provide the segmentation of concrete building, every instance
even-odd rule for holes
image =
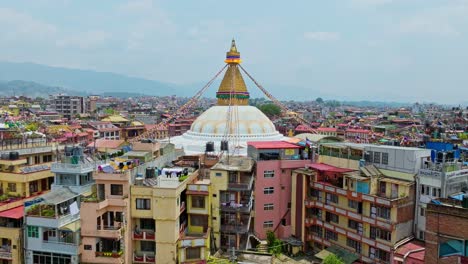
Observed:
[[[425,264],[446,264],[459,263],[463,264],[468,263],[468,230],[467,226],[468,220],[468,194],[462,193],[456,199],[444,198],[438,198],[427,204],[426,213],[426,230],[425,234],[426,250]]]
[[[306,169],[299,169],[293,172],[292,185],[296,187],[292,208],[292,233],[306,243],[304,249],[316,252],[331,246],[337,246],[344,250],[354,254],[354,258],[367,263],[388,263],[393,260],[395,251],[400,245],[405,243],[412,237],[414,225],[415,195],[415,177],[424,159],[430,156],[430,151],[412,148],[367,145],[367,144],[338,143],[321,145],[319,161],[324,162],[308,165]]]
[[[238,157],[224,157],[210,169],[210,178],[212,194],[217,199],[212,199],[211,207],[212,217],[212,225],[215,247],[226,250],[232,248],[245,250],[248,246],[248,240],[249,234],[252,228],[252,221],[254,173],[254,161],[248,157]],[[270,223],[267,228],[272,228],[274,224]]]
[[[306,164],[310,164],[312,160],[304,156],[304,147],[283,141],[261,141],[259,142],[248,142],[248,156],[252,158],[256,164],[255,169],[255,184],[254,188],[255,206],[254,205],[255,217],[254,225],[255,235],[260,239],[265,240],[267,231],[273,231],[278,238],[287,239],[291,234],[291,224],[290,220],[291,214],[290,210],[292,197],[291,194],[291,173],[294,169],[303,168]]]
[[[113,140],[117,140],[121,139],[121,137],[122,129],[116,126],[109,121],[96,121],[94,122],[89,122],[88,125],[93,129],[98,131],[98,135],[96,138],[106,139]]]
[[[37,197],[33,200],[25,202],[24,206],[25,212],[25,232],[24,237],[25,259],[24,263],[80,263],[80,213],[81,195],[90,191],[93,184],[93,172],[96,166],[94,161],[84,156],[81,148],[66,148],[64,156],[57,162],[52,164],[51,172],[55,173],[54,183],[51,191],[43,195]]]
[[[67,95],[60,94],[56,95],[49,95],[49,105],[50,109],[55,111],[62,115],[64,118],[73,119],[76,115],[85,113],[87,109],[87,101],[85,97],[77,96],[73,96]]]

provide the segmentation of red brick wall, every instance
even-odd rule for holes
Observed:
[[[425,264],[448,264],[459,263],[459,257],[446,257],[439,259],[438,256],[439,252],[438,247],[439,242],[443,243],[447,239],[442,235],[459,238],[468,239],[468,209],[454,208],[432,204],[428,204],[426,212],[426,231],[425,235],[426,245]]]

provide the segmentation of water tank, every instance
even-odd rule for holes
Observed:
[[[9,155],[9,159],[11,160],[15,160],[19,159],[19,153],[17,152],[10,152]]]
[[[219,147],[221,147],[221,151],[228,151],[228,141],[226,140],[222,140],[221,142],[221,146]]]
[[[83,149],[80,147],[74,147],[72,151],[74,157],[75,156],[82,156],[83,154]]]
[[[215,148],[214,150],[214,142],[210,141],[212,142],[207,142],[206,145],[206,150],[204,151],[209,152],[214,152]]]
[[[147,167],[146,170],[145,178],[154,178],[155,176],[155,168],[153,167]]]
[[[65,146],[64,151],[66,156],[72,156],[73,154],[73,147],[71,146]]]
[[[144,185],[143,184],[144,178],[142,177],[136,177],[135,180],[135,185],[140,186]]]

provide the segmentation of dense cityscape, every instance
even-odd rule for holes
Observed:
[[[148,96],[125,98],[98,95],[82,96],[59,94],[31,98],[26,95],[0,97],[0,235],[1,239],[0,258],[4,263],[326,263],[468,263],[468,107],[415,103],[403,107],[353,105],[317,98],[312,101],[279,101],[242,68],[240,54],[233,39],[227,54],[215,100],[203,94],[211,81],[192,98]],[[265,98],[252,99],[243,78],[250,78],[265,94]]]

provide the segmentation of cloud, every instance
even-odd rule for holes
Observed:
[[[104,46],[110,38],[111,34],[107,32],[99,30],[92,30],[67,36],[56,41],[56,45],[59,47],[66,47],[77,48],[86,50],[93,49]]]
[[[340,39],[341,37],[339,33],[337,32],[305,32],[303,35],[305,39],[311,40],[322,41],[335,41]]]
[[[0,8],[0,34],[2,37],[2,41],[24,41],[33,40],[37,42],[43,40],[50,40],[50,38],[57,34],[57,30],[56,26],[47,23],[39,20],[32,17],[27,14],[22,13],[12,9],[4,8]]]

